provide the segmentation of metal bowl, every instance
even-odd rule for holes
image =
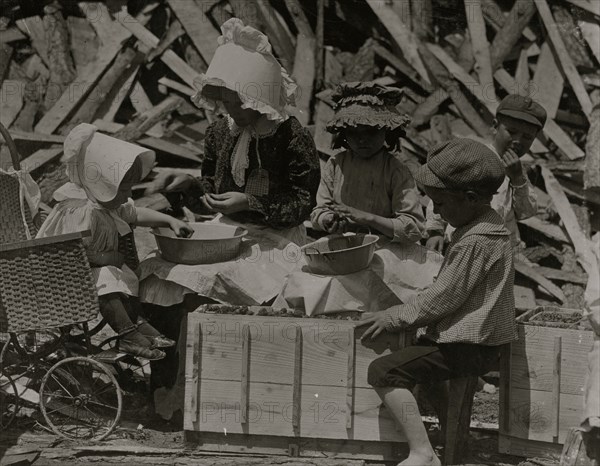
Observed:
[[[379,236],[371,234],[356,234],[354,235],[336,235],[322,238],[312,243],[306,245],[302,247],[307,262],[307,266],[310,272],[323,275],[343,275],[353,273],[367,268],[372,261],[376,246]]]
[[[243,238],[247,235],[248,231],[240,227],[218,224],[196,223],[188,223],[195,230],[190,238],[178,238],[170,228],[155,228],[151,231],[156,240],[162,258],[170,262],[189,265],[208,264],[228,261],[237,257],[240,253]]]

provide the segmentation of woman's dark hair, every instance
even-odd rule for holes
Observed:
[[[401,143],[400,138],[405,136],[404,128],[400,127],[392,130],[386,128],[385,142],[384,146],[387,150],[392,151],[399,151],[401,148]],[[343,129],[333,136],[332,147],[333,149],[344,148],[349,149],[345,135],[345,130]]]

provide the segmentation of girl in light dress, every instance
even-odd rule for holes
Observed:
[[[169,227],[179,236],[189,236],[193,230],[184,222],[170,216],[145,208],[136,208],[131,198],[132,187],[143,179],[152,168],[155,156],[153,151],[98,133],[95,126],[88,124],[80,124],[71,131],[64,141],[64,154],[68,157],[67,172],[70,182],[55,193],[55,198],[62,199],[54,208],[40,228],[38,238],[88,230],[92,234],[83,240],[97,286],[101,315],[119,336],[118,349],[123,352],[151,360],[161,359],[166,355],[160,348],[170,347],[175,343],[165,337],[140,316],[138,294],[138,277],[125,263],[125,256],[119,252],[119,237],[131,233],[131,225],[154,227]]]

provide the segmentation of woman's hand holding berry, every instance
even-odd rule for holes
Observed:
[[[333,208],[336,214],[355,223],[363,225],[369,224],[371,220],[369,213],[360,210],[346,205],[340,204],[336,204]]]
[[[208,193],[204,195],[202,199],[205,206],[212,211],[219,212],[226,215],[249,210],[250,208],[248,196],[246,194],[238,192],[228,192],[221,194],[212,194]]]

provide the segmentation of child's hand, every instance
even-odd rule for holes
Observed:
[[[502,162],[505,168],[506,175],[510,178],[512,184],[517,186],[522,184],[526,182],[523,172],[521,161],[519,157],[515,151],[511,148],[508,148],[502,156]]]
[[[169,224],[170,228],[174,231],[177,237],[189,238],[194,232],[193,228],[190,227],[186,222],[173,218]]]
[[[347,223],[348,223],[345,219],[334,213],[332,213],[325,218],[323,222],[323,226],[326,232],[330,234],[344,233],[347,227]]]
[[[386,325],[387,323],[387,314],[384,312],[378,312],[374,313],[370,312],[367,312],[362,315],[362,318],[360,322],[355,325],[360,326],[371,325],[364,333],[360,339],[363,340],[370,336],[370,339],[374,339],[381,333],[387,329]]]
[[[202,199],[202,201],[206,207],[213,211],[221,213],[226,215],[248,210],[250,209],[248,197],[246,194],[238,192],[228,192],[221,194],[213,194],[207,193]]]
[[[342,217],[343,217],[356,223],[364,225],[369,223],[369,213],[341,204],[337,204],[333,206],[335,213]]]
[[[444,237],[439,235],[435,235],[437,236],[432,236],[427,240],[426,244],[426,248],[442,253],[444,244]]]

